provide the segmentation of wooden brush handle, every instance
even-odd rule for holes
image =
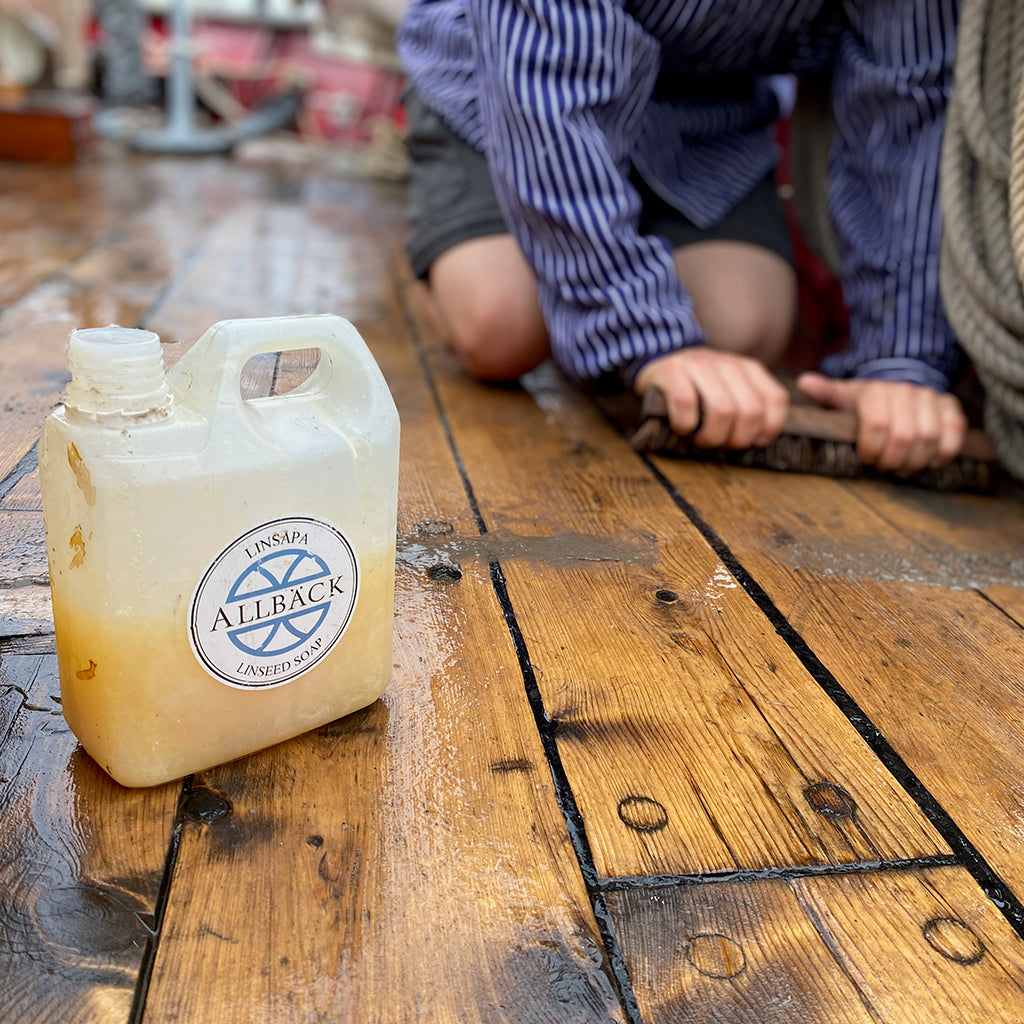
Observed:
[[[840,410],[828,409],[810,404],[791,401],[782,433],[784,435],[855,444],[857,436],[857,419],[854,413]],[[996,462],[994,443],[984,431],[973,428],[968,430],[959,456],[983,462]],[[643,420],[667,420],[668,408],[664,394],[657,388],[649,388],[642,397],[641,414]],[[642,444],[643,424],[633,439],[639,448]]]

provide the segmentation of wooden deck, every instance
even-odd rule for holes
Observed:
[[[1024,503],[1017,497],[944,496],[880,482],[847,482],[638,457],[611,416],[542,368],[518,387],[484,388],[467,380],[437,344],[414,301],[402,252],[404,191],[307,172],[238,166],[227,160],[126,156],[114,149],[67,169],[0,163],[0,1018],[3,1024],[403,1024],[598,1024],[919,1024],[1024,1022]],[[392,389],[403,423],[393,681],[375,706],[278,747],[156,790],[125,790],[109,780],[77,746],[61,717],[34,446],[66,380],[64,345],[71,328],[119,323],[158,331],[171,361],[219,318],[330,311],[351,318],[371,346]],[[248,393],[288,387],[307,372],[304,359],[255,363]]]

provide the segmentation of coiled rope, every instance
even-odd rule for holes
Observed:
[[[1018,0],[964,0],[961,8],[953,92],[943,142],[940,188],[944,223],[940,277],[943,298],[953,330],[976,368],[984,393],[984,426],[995,444],[1000,461],[1017,479],[1024,479],[1024,90],[1024,5]]]

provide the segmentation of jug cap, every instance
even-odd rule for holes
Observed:
[[[172,396],[165,377],[160,339],[154,332],[111,325],[103,328],[78,329],[71,332],[68,350],[68,359],[71,376],[65,403],[68,409],[94,419],[113,417],[134,419],[155,415],[164,416],[170,412]]]

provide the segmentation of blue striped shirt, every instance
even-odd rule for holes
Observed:
[[[945,390],[958,361],[958,349],[943,310],[938,283],[939,238],[938,165],[945,110],[951,85],[959,0],[690,0],[412,0],[398,32],[398,50],[415,88],[461,138],[487,155],[504,217],[536,273],[555,359],[573,378],[590,381],[611,373],[630,377],[648,360],[705,340],[688,294],[678,279],[667,240],[638,234],[639,198],[627,179],[633,167],[651,188],[700,226],[711,226],[770,170],[777,158],[774,127],[778,106],[767,76],[832,65],[836,130],[830,158],[829,201],[842,259],[844,291],[851,318],[850,347],[822,363],[830,375],[913,381]]]

